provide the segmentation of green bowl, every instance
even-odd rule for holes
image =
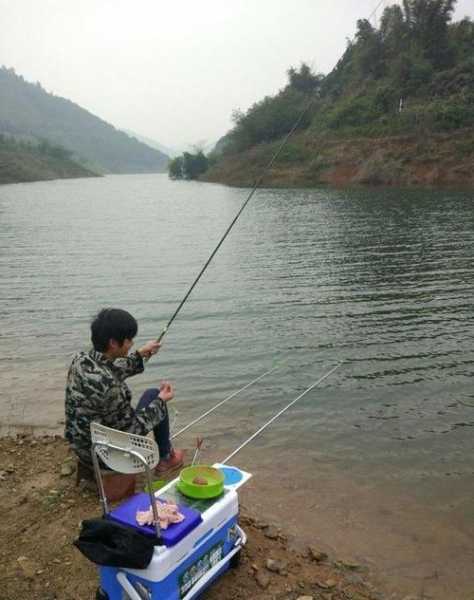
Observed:
[[[152,481],[152,492],[154,492],[158,491],[163,487],[165,486],[167,482],[163,480],[154,480],[156,481]],[[145,485],[144,490],[147,494],[149,491],[148,485]]]
[[[224,491],[224,477],[221,471],[215,468],[208,466],[199,465],[185,468],[180,472],[180,479],[177,485],[180,492],[184,495],[194,499],[205,499],[217,497]],[[205,485],[193,482],[196,477],[207,481]]]

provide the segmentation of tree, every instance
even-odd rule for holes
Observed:
[[[396,4],[385,9],[381,19],[380,26],[381,39],[384,47],[385,58],[389,60],[393,59],[402,51],[406,48],[409,35],[409,30],[401,7]]]
[[[381,33],[372,26],[369,21],[365,19],[357,20],[357,26],[356,41],[354,51],[354,60],[357,72],[360,79],[370,78],[377,79],[383,75],[384,69],[383,59],[384,57],[384,50]]]
[[[405,21],[410,32],[411,40],[422,52],[425,58],[430,61],[435,68],[444,68],[450,66],[453,60],[453,55],[449,44],[448,27],[451,20],[455,5],[457,0],[403,0]]]
[[[288,85],[274,97],[267,96],[261,101],[253,105],[246,113],[234,112],[235,125],[231,133],[231,138],[228,150],[239,152],[255,144],[271,142],[280,138],[291,130],[308,104],[308,98],[307,94],[297,90]],[[299,123],[299,129],[304,129],[308,127],[311,121],[311,116],[308,110]]]
[[[349,39],[347,39],[347,46],[343,55],[339,60],[333,70],[325,77],[321,87],[321,95],[329,98],[336,99],[342,95],[346,87],[353,78],[353,68],[354,62],[355,44]]]
[[[458,60],[466,60],[474,58],[474,22],[467,17],[462,20],[451,25],[449,29],[449,38],[456,54]]]
[[[202,151],[200,151],[196,154],[193,154],[186,152],[183,153],[183,171],[186,179],[196,179],[207,170],[208,166],[208,161],[206,157]]]
[[[170,179],[180,179],[184,178],[183,169],[183,157],[175,157],[169,164],[168,171]]]
[[[170,162],[168,172],[171,179],[196,179],[208,169],[209,165],[208,159],[201,150],[194,154],[185,151],[182,156],[176,158]]]
[[[310,67],[306,63],[302,62],[298,71],[292,66],[287,72],[289,83],[289,87],[300,92],[310,94],[320,89],[322,81],[324,80],[324,76],[320,74],[313,74]]]
[[[41,139],[37,147],[40,153],[43,153],[58,159],[67,160],[71,160],[73,155],[72,151],[58,144],[52,144],[49,140],[45,139]]]

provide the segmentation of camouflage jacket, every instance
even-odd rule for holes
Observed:
[[[91,447],[90,424],[94,421],[115,429],[143,435],[147,433],[165,417],[166,411],[165,405],[159,398],[144,409],[136,410],[131,406],[131,391],[124,379],[144,371],[143,358],[136,352],[132,353],[126,358],[122,358],[112,361],[100,352],[93,350],[89,352],[81,352],[75,356],[68,372],[65,399],[65,436],[80,459],[89,465],[92,461],[90,451]]]

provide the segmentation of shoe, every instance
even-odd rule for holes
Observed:
[[[184,462],[184,450],[175,449],[171,449],[170,455],[168,459],[161,459],[158,464],[155,468],[154,472],[158,475],[162,475],[169,471],[171,471],[183,466]]]

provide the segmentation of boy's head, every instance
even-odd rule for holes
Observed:
[[[137,335],[138,327],[136,320],[131,314],[124,310],[115,308],[103,308],[94,319],[91,325],[91,338],[94,349],[104,353],[110,353],[113,358],[127,355],[130,348],[133,344],[132,340]]]

